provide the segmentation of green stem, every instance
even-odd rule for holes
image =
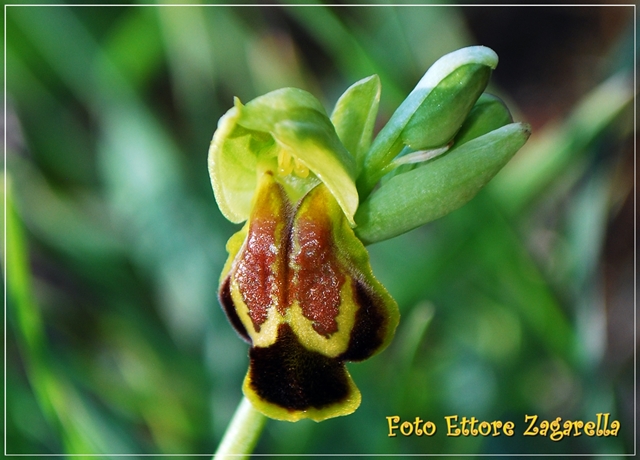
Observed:
[[[237,409],[213,458],[215,460],[221,460],[229,458],[240,459],[245,458],[249,458],[260,436],[266,421],[266,417],[255,409],[246,397],[244,396]]]

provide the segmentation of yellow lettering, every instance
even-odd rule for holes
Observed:
[[[604,436],[609,436],[611,433],[609,429],[608,428],[610,415],[609,413],[605,413],[604,415],[603,413],[604,418],[603,425],[603,432]]]
[[[428,421],[423,426],[423,431],[426,436],[431,436],[435,433],[437,428],[436,427],[435,423]]]
[[[547,433],[549,429],[549,423],[547,420],[543,420],[540,424],[539,430],[539,434],[542,436],[547,436]]]
[[[580,421],[576,421],[573,423],[574,429],[574,436],[579,436],[583,433],[579,430],[584,426],[584,422]]]
[[[499,436],[500,434],[500,433],[499,429],[502,428],[502,422],[500,421],[493,421],[491,424],[493,428],[493,436]]]
[[[587,436],[594,436],[595,432],[595,423],[592,421],[590,421],[585,424],[585,429],[584,431]]]
[[[452,424],[452,421],[457,421],[458,417],[457,415],[454,415],[450,416],[445,416],[445,419],[447,423],[447,436],[453,436],[455,437],[460,436],[460,431],[459,427],[458,429],[456,424]]]
[[[423,431],[424,430],[420,429],[420,424],[424,421],[418,417],[416,417],[415,420],[414,424],[415,426],[414,431],[417,436],[421,436],[423,435]]]
[[[477,436],[478,435],[478,431],[475,427],[475,426],[478,421],[475,417],[472,417],[470,420],[470,432],[473,436]]]
[[[483,436],[488,436],[491,432],[491,425],[489,422],[483,421],[479,424],[478,428],[477,432],[478,432]]]
[[[461,422],[461,427],[460,425],[461,431],[463,436],[468,436],[469,434],[469,430],[467,427],[467,425],[469,421],[466,417],[467,416],[463,416]]]
[[[389,431],[388,436],[389,437],[393,437],[397,436],[394,432],[398,427],[397,425],[393,425],[393,423],[396,423],[400,421],[400,417],[398,416],[387,416],[386,418],[388,422]]]
[[[504,423],[504,426],[503,431],[506,436],[513,436],[514,432],[514,428],[515,426],[514,422],[510,421],[508,421]]]
[[[620,428],[620,422],[616,420],[613,420],[611,424],[611,435],[613,436],[617,436]]]
[[[563,433],[561,430],[561,418],[557,417],[555,420],[550,423],[550,427],[551,431],[550,438],[553,441],[558,441],[562,439],[563,437]]]
[[[604,432],[602,425],[601,426],[602,420],[602,413],[597,413],[599,414],[596,414],[597,419],[596,424],[597,424],[596,433],[597,436],[601,436],[605,433]]]
[[[400,428],[400,432],[405,436],[409,436],[412,434],[413,430],[413,424],[407,421],[406,421],[401,424]]]
[[[537,415],[525,415],[525,423],[530,422],[530,423],[527,428],[523,434],[525,436],[536,436],[538,433],[538,428],[534,425],[537,421],[538,417]]]

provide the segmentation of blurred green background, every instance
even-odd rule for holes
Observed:
[[[381,356],[348,367],[363,394],[363,404],[353,415],[318,423],[268,421],[256,453],[601,453],[634,452],[634,119],[633,115],[634,11],[632,6],[555,7],[415,6],[305,6],[129,6],[5,6],[6,60],[6,297],[6,449],[7,453],[206,454],[214,451],[241,397],[241,384],[247,365],[247,346],[235,334],[218,306],[216,291],[227,239],[236,229],[217,211],[206,168],[207,149],[218,119],[238,96],[244,102],[275,88],[293,85],[313,92],[330,110],[338,95],[356,80],[377,72],[384,85],[378,126],[382,126],[432,62],[445,53],[467,45],[484,44],[501,57],[488,91],[506,100],[516,119],[533,124],[532,139],[483,192],[462,209],[405,235],[370,247],[373,270],[400,304],[402,319],[394,342]],[[622,424],[618,437],[568,437],[557,443],[543,437],[523,437],[525,413],[545,419],[596,420],[596,413],[608,413]],[[516,422],[514,437],[446,437],[444,415]],[[435,421],[439,429],[434,437],[388,437],[386,416]]]

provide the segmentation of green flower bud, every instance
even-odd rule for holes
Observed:
[[[356,215],[356,235],[364,242],[369,244],[393,237],[450,213],[469,201],[507,162],[527,140],[530,134],[530,126],[520,123],[512,123],[463,143],[437,158],[405,173],[395,175],[386,181],[361,204]]]
[[[364,161],[363,173],[358,180],[358,188],[364,196],[368,195],[380,178],[388,171],[387,167],[406,145],[413,150],[421,150],[441,147],[451,141],[462,125],[472,107],[487,85],[492,71],[497,65],[498,57],[491,49],[481,46],[474,46],[455,51],[444,56],[434,63],[410,94],[395,112],[385,127],[380,131]]]

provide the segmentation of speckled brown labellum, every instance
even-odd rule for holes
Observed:
[[[360,395],[343,362],[363,360],[382,350],[389,343],[399,320],[397,304],[373,275],[366,249],[354,234],[337,202],[323,184],[316,186],[295,206],[271,173],[267,172],[262,176],[254,201],[250,218],[244,228],[230,239],[227,248],[230,255],[221,279],[219,299],[231,323],[241,336],[251,344],[249,370],[245,379],[244,392],[256,408],[272,418],[294,421],[304,418],[319,420],[352,413],[360,404]]]

